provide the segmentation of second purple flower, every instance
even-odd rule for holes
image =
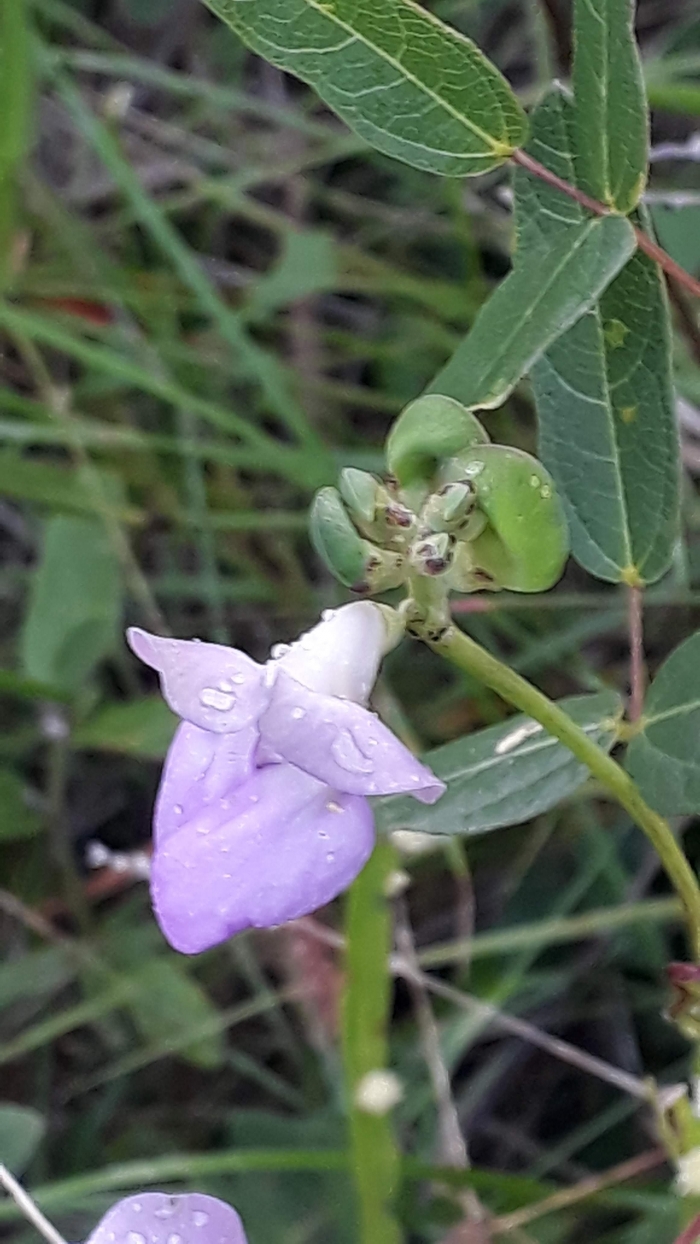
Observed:
[[[266,665],[259,665],[242,652],[221,645],[161,638],[137,629],[128,631],[132,651],[160,673],[164,698],[182,719],[168,754],[155,810],[152,891],[155,912],[165,936],[177,950],[195,954],[249,927],[269,927],[294,919],[327,903],[349,885],[369,857],[374,843],[373,815],[366,797],[408,792],[427,804],[439,799],[445,787],[366,707],[384,651],[390,645],[382,608],[370,602],[356,602],[332,612],[294,644],[277,646]]]

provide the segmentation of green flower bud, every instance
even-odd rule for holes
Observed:
[[[478,507],[488,520],[483,532],[469,542],[469,553],[474,569],[493,580],[493,586],[521,592],[538,592],[550,588],[561,575],[569,550],[567,521],[551,477],[541,463],[520,449],[488,444],[460,457],[462,476],[472,482],[476,490]]]
[[[415,514],[390,493],[388,488],[372,475],[354,468],[346,468],[341,473],[339,481],[339,491],[354,523],[363,534],[383,545],[402,547],[406,542],[406,536],[415,523]]]
[[[413,569],[420,574],[432,577],[444,574],[449,568],[452,562],[454,541],[451,536],[443,532],[429,533],[419,538],[412,546],[409,553],[409,558]]]
[[[353,590],[365,594],[383,591],[398,586],[404,581],[406,573],[406,558],[400,554],[380,549],[358,534],[350,519],[337,490],[331,486],[320,490],[315,496],[310,513],[310,535],[316,550],[338,580]]]
[[[429,496],[421,513],[421,522],[432,531],[456,532],[464,526],[476,503],[476,490],[469,480],[445,484],[439,491]]]
[[[394,424],[387,440],[386,453],[389,470],[403,486],[418,484],[429,485],[442,461],[472,447],[489,442],[488,434],[474,414],[454,399],[435,394],[428,394],[417,399],[406,407]]]
[[[339,487],[340,494],[353,520],[360,526],[371,526],[374,522],[381,495],[387,492],[373,475],[355,468],[346,468],[340,472]]]

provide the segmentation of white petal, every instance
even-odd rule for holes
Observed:
[[[324,615],[322,621],[269,663],[271,667],[280,668],[310,690],[365,704],[373,687],[381,660],[388,643],[388,634],[381,608],[371,601],[351,603]]]

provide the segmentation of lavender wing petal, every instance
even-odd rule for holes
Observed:
[[[155,850],[152,875],[153,903],[161,928],[173,947],[185,953],[197,953],[249,927],[270,927],[294,919],[327,903],[350,884],[370,855],[374,840],[373,816],[365,799],[338,793],[291,765],[276,764],[254,771],[248,780],[228,796],[202,806],[199,813]]]
[[[131,1196],[119,1201],[109,1210],[89,1237],[86,1244],[248,1244],[239,1215],[227,1204],[214,1197],[198,1193],[171,1196],[162,1192],[148,1192]]]
[[[129,644],[138,657],[160,673],[163,695],[169,705],[179,716],[197,726],[216,733],[233,732],[254,721],[267,704],[269,691],[264,682],[264,668],[240,651],[221,645],[166,638],[152,635],[138,628],[131,628],[127,633]]]
[[[217,735],[184,721],[177,729],[166,758],[154,814],[154,836],[156,844],[160,844],[198,816],[204,808],[228,794],[249,777],[253,767],[253,755],[258,739],[257,730],[250,725],[233,734]]]
[[[445,790],[444,784],[406,748],[376,716],[358,704],[310,691],[280,669],[276,679],[269,707],[259,720],[262,746],[336,789],[357,795],[373,796],[409,793],[424,803],[434,803]]]

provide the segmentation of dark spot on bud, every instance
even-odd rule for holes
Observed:
[[[498,587],[495,577],[483,569],[475,568],[472,575],[474,582],[477,586],[490,587]]]
[[[442,573],[448,568],[451,559],[435,557],[425,559],[424,567],[427,573],[431,575],[438,575]]]
[[[390,525],[397,526],[403,528],[408,528],[412,525],[413,515],[407,508],[397,503],[387,505],[385,512],[386,521]]]

